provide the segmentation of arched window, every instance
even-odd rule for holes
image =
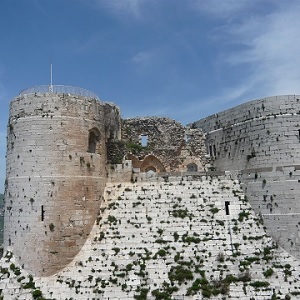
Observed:
[[[88,147],[88,152],[91,153],[96,153],[97,148],[100,138],[100,134],[98,130],[99,129],[93,128],[95,129],[90,130],[89,134]]]
[[[197,172],[198,171],[198,167],[195,163],[191,163],[187,165],[187,171],[190,172]]]
[[[142,146],[143,147],[147,147],[148,145],[148,136],[146,135],[141,135],[140,138],[140,142]]]
[[[147,156],[146,156],[142,163],[140,167],[140,171],[143,172],[147,172],[147,170],[156,170],[154,171],[158,173],[160,172],[164,172],[166,171],[163,165],[159,159],[153,155],[149,155]]]
[[[217,155],[215,141],[213,139],[209,141],[208,150],[210,156],[214,158],[216,158]]]
[[[145,172],[148,173],[156,173],[156,171],[157,171],[155,167],[151,166],[148,166],[150,167],[145,168]]]

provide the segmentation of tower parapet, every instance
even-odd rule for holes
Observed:
[[[60,85],[41,85],[37,86],[31,87],[21,91],[19,95],[20,96],[24,96],[24,95],[40,93],[45,94],[45,93],[58,94],[67,94],[81,96],[93,99],[100,100],[98,96],[92,92],[86,89],[79,87]]]
[[[4,246],[5,250],[11,249],[22,266],[35,275],[47,276],[57,272],[71,261],[81,248],[89,234],[97,216],[106,180],[106,143],[108,139],[117,138],[120,134],[120,116],[118,108],[114,105],[98,101],[92,94],[79,95],[74,88],[74,93],[61,92],[55,88],[52,92],[33,89],[26,90],[11,101],[7,135],[7,168],[5,200],[6,204],[5,215]],[[65,87],[64,91],[71,90]]]

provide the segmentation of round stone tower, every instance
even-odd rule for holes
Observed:
[[[212,166],[219,171],[232,171],[239,174],[246,195],[257,214],[261,215],[268,232],[278,244],[294,256],[300,259],[300,233],[299,229],[300,221],[300,191],[299,187],[300,179],[300,95],[281,95],[254,100],[207,117],[194,123],[195,127],[201,128],[206,134],[207,147],[211,158]]]
[[[48,276],[57,272],[69,263],[79,251],[87,238],[98,214],[107,175],[106,142],[110,139],[115,139],[119,137],[120,114],[118,108],[112,104],[100,102],[96,96],[83,89],[61,86],[45,87],[41,86],[23,91],[11,101],[7,137],[7,172],[6,176],[4,250],[11,250],[20,264],[33,274],[41,276]]]

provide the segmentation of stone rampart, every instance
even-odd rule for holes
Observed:
[[[15,255],[18,262],[27,270],[34,274],[45,276],[55,273],[71,261],[81,248],[87,238],[94,223],[97,215],[106,180],[106,139],[119,136],[119,110],[114,106],[81,96],[62,94],[43,94],[35,93],[17,97],[11,102],[7,141],[7,166],[5,228],[4,246],[6,251],[11,249]]]
[[[300,215],[300,205],[298,200],[300,196],[299,184],[300,180],[299,164],[300,160],[300,96],[292,95],[288,96],[278,96],[255,100],[205,118],[194,123],[192,125],[203,130],[206,134],[207,148],[212,159],[212,166],[218,170],[241,170],[241,178],[247,196],[256,212],[262,214],[269,232],[280,245],[299,258],[300,254],[300,237],[299,233]]]

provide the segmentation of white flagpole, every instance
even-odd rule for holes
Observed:
[[[49,92],[53,92],[53,78],[52,63],[52,58],[50,54],[50,81]]]

